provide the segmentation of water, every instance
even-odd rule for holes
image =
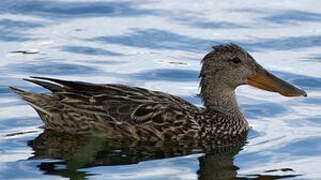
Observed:
[[[234,0],[226,1],[99,1],[71,0],[49,1],[23,0],[1,0],[0,5],[0,174],[0,179],[61,179],[65,178],[82,179],[223,179],[235,177],[242,179],[276,179],[280,178],[299,179],[320,179],[321,147],[321,19],[321,3],[317,1],[250,1],[242,2]],[[43,133],[42,122],[33,109],[8,91],[7,86],[13,86],[36,92],[47,92],[20,79],[30,76],[45,76],[101,83],[119,83],[162,91],[178,95],[197,105],[202,104],[197,96],[199,79],[200,59],[215,45],[226,42],[233,42],[247,49],[260,64],[284,79],[306,90],[308,94],[307,98],[288,98],[246,86],[237,89],[239,103],[252,128],[249,133],[245,145],[241,144],[230,149],[218,148],[216,153],[206,153],[196,148],[171,149],[170,147],[156,147],[148,149],[143,145],[126,145],[122,147],[95,140],[76,139]]]

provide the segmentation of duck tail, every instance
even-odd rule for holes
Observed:
[[[8,86],[9,90],[23,99],[25,98],[23,97],[29,97],[27,96],[31,94],[32,93],[23,90],[21,89],[16,88],[9,86],[9,88]]]
[[[52,83],[39,80],[31,79],[23,79],[23,80],[36,84],[45,88],[51,91],[52,92],[59,92],[63,91],[63,87],[56,84],[54,84]],[[42,77],[30,77],[33,78],[39,78],[39,79]],[[48,79],[42,78],[46,80]]]
[[[48,114],[48,112],[42,108],[43,104],[44,98],[42,94],[33,93],[25,91],[24,90],[12,87],[8,87],[11,92],[12,92],[18,96],[32,106],[35,110],[40,111],[44,113]]]

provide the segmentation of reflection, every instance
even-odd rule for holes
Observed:
[[[297,174],[287,175],[268,175],[254,174],[248,175],[243,177],[237,176],[237,170],[239,169],[237,166],[233,165],[233,160],[234,156],[239,152],[236,152],[233,157],[232,152],[231,151],[231,156],[225,155],[227,156],[222,156],[214,154],[206,154],[203,156],[199,158],[200,164],[200,169],[198,172],[199,176],[199,180],[224,180],[237,179],[244,180],[248,179],[259,180],[270,180],[287,178],[301,176]],[[284,172],[287,171],[293,171],[291,172],[295,171],[289,168],[283,168],[279,170],[276,169],[270,170],[265,171],[264,173],[268,173],[280,171]]]
[[[193,142],[189,141],[181,142],[145,142],[131,141],[109,140],[96,137],[85,137],[68,135],[55,132],[46,130],[33,140],[29,141],[28,144],[34,151],[34,155],[28,160],[43,159],[56,159],[59,161],[47,160],[43,160],[37,167],[46,174],[59,176],[74,179],[84,179],[95,174],[87,172],[85,168],[101,166],[110,166],[136,164],[143,161],[183,156],[202,152],[206,154],[198,158],[199,162],[198,179],[202,180],[238,179],[237,174],[238,167],[234,163],[234,156],[238,154],[246,142],[246,134],[241,136],[230,138],[226,137],[221,139],[212,139],[211,141]],[[249,177],[243,177],[239,179],[260,179],[271,176],[259,175],[249,175]],[[280,176],[274,176],[278,178],[283,178]],[[286,176],[293,177],[297,175]]]
[[[46,172],[43,174],[50,175],[55,175],[67,178],[73,179],[77,179],[81,180],[83,179],[87,179],[86,177],[90,176],[91,174],[86,172],[80,171],[78,171],[74,169],[68,169],[70,168],[64,169],[59,169],[58,170],[57,165],[65,165],[65,163],[63,162],[43,162],[45,163],[41,163],[38,167],[41,171]]]
[[[280,171],[287,172],[288,171],[292,171],[293,173],[294,170],[290,168],[283,168],[281,169],[274,169],[265,171],[266,173]]]
[[[18,50],[14,51],[10,51],[10,53],[19,54],[38,54],[39,52],[38,51],[26,50]]]
[[[300,175],[281,175],[283,176],[279,175],[263,175],[256,174],[252,175],[248,176],[250,177],[244,178],[246,177],[242,178],[237,178],[241,180],[244,179],[262,180],[274,180],[278,179],[293,178],[298,176],[302,176]]]
[[[85,137],[62,134],[47,130],[43,133],[33,140],[27,143],[34,151],[34,156],[30,157],[29,160],[39,159],[57,159],[61,161],[52,162],[52,160],[48,162],[44,161],[37,167],[46,174],[56,175],[64,177],[83,179],[93,174],[78,169],[99,166],[103,166],[124,165],[135,164],[143,161],[182,156],[203,152],[206,154],[199,158],[200,166],[198,173],[200,179],[224,179],[227,177],[236,177],[238,168],[233,165],[234,156],[240,151],[245,144],[246,140],[246,135],[221,139],[215,139],[205,142],[193,142],[189,141],[179,142],[146,142],[130,141],[108,140],[95,137]]]
[[[238,176],[237,175],[237,171],[239,168],[233,164],[234,156],[241,150],[236,148],[232,148],[231,150],[220,150],[225,153],[222,153],[210,152],[199,158],[200,168],[197,173],[198,173],[199,177],[200,180],[212,180],[216,179],[218,180],[233,179]]]

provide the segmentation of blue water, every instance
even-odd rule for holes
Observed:
[[[227,179],[231,178],[248,179],[278,179],[282,178],[295,179],[321,179],[321,7],[321,3],[313,0],[301,1],[251,1],[241,2],[236,0],[226,1],[108,1],[62,0],[57,1],[15,0],[1,0],[0,5],[0,179],[140,179]],[[45,76],[101,83],[119,83],[163,91],[180,96],[196,105],[201,105],[198,86],[199,81],[200,59],[216,44],[232,42],[245,48],[264,67],[278,76],[307,91],[308,97],[289,98],[245,86],[238,88],[237,93],[239,103],[252,128],[249,133],[245,144],[224,152],[206,153],[198,149],[188,149],[187,152],[173,153],[158,149],[149,151],[138,148],[128,152],[124,149],[108,147],[96,140],[61,139],[50,134],[43,133],[42,122],[33,109],[8,91],[7,86],[13,86],[36,92],[48,92],[21,79],[31,76]]]

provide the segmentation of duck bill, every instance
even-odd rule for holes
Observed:
[[[268,91],[275,92],[277,92],[284,96],[290,97],[299,96],[307,96],[306,92],[300,89],[281,79],[270,73],[266,70],[263,68],[259,66],[258,68],[257,66],[256,74],[252,77],[248,79],[248,84],[254,87]]]

